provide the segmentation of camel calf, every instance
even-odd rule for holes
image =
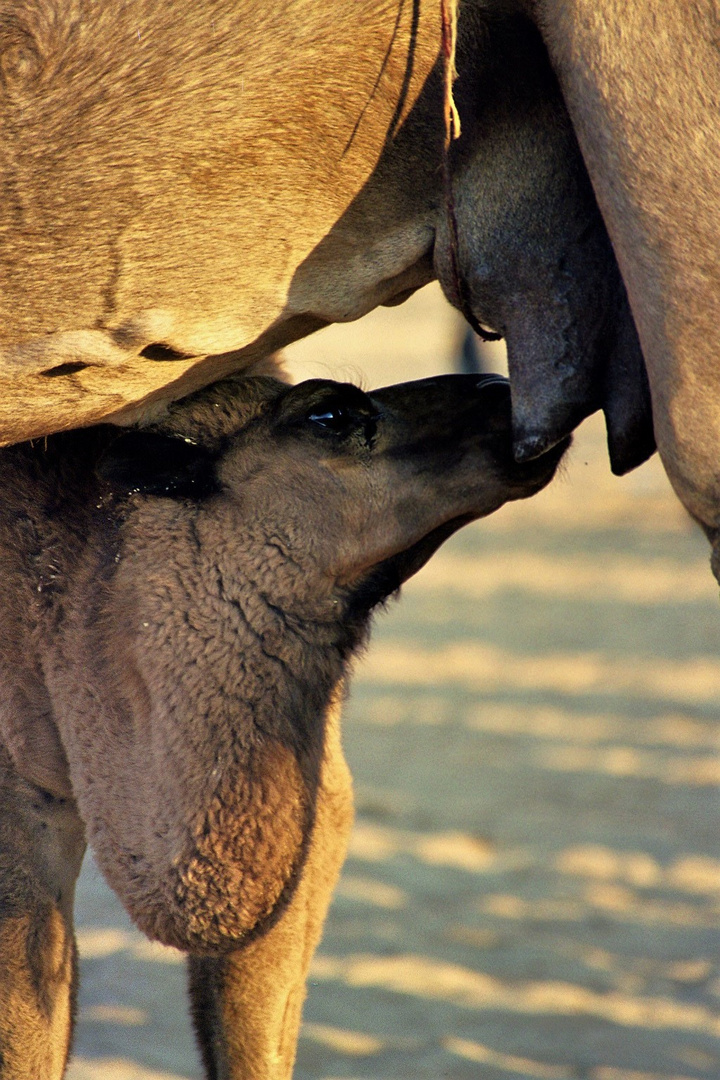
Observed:
[[[3,1080],[54,1080],[63,1074],[71,1039],[76,964],[72,925],[73,892],[87,837],[107,878],[143,932],[189,953],[191,1008],[207,1075],[218,1080],[283,1080],[291,1075],[307,970],[341,865],[352,818],[351,784],[337,734],[337,705],[351,658],[366,637],[373,608],[401,586],[457,528],[513,499],[529,496],[549,482],[566,444],[527,464],[512,461],[509,384],[499,377],[447,376],[364,393],[354,386],[316,379],[291,388],[271,377],[232,378],[171,406],[161,421],[142,429],[87,428],[0,453],[0,807],[0,1075]]]

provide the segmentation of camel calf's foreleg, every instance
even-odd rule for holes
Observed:
[[[84,832],[73,801],[52,795],[21,779],[4,749],[0,746],[0,1080],[60,1080],[70,1051],[76,984],[76,956],[72,924],[73,894],[85,847]]]
[[[346,852],[353,816],[351,778],[341,750],[338,728],[334,720],[328,727],[316,813],[308,854],[294,895],[276,924],[266,933],[243,948],[222,958],[194,957],[189,958],[189,985],[193,1020],[208,1080],[288,1080],[292,1075],[308,972]]]

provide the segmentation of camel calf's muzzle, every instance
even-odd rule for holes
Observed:
[[[464,524],[492,513],[507,501],[531,496],[549,482],[570,441],[566,438],[547,453],[528,463],[516,463],[513,453],[510,383],[500,375],[478,376],[442,376],[383,388],[369,393],[370,406],[375,410],[368,463],[374,480],[375,507],[363,497],[366,519],[347,531],[337,550],[345,564],[337,576],[346,581],[358,581],[370,568],[378,591],[367,594],[374,600],[380,592],[388,594],[419,569],[443,541]]]

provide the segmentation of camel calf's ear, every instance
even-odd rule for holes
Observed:
[[[132,430],[117,437],[102,454],[96,466],[96,473],[116,491],[131,492],[160,496],[201,498],[217,490],[216,457],[203,447],[186,438],[148,431]]]

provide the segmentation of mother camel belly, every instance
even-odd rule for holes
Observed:
[[[456,93],[464,130],[446,158],[440,0],[362,0],[353,4],[287,0],[269,6],[253,0],[111,4],[106,0],[0,0],[0,428],[0,442],[10,442],[111,418],[119,423],[239,369],[330,321],[354,319],[380,303],[398,301],[437,274],[452,302],[507,338],[514,389],[513,410],[518,456],[538,455],[592,410],[605,408],[613,467],[620,472],[638,463],[653,447],[645,376],[622,282],[543,41],[522,5],[469,0],[459,10]]]
[[[376,166],[387,131],[405,117],[436,59],[439,32],[425,10],[391,3],[326,4],[285,0],[269,5],[248,2],[124,4],[61,1],[1,0],[0,5],[0,178],[0,363],[3,397],[13,402],[0,419],[4,441],[84,423],[111,414],[168,386],[170,398],[222,373],[223,364],[187,378],[202,356],[234,353],[225,367],[239,367],[334,316],[315,295],[295,309],[287,302],[292,276],[346,210]],[[357,314],[387,297],[380,278],[404,275],[427,241],[406,233],[389,253],[382,249],[386,222],[381,220],[373,238],[379,274],[355,284]]]

